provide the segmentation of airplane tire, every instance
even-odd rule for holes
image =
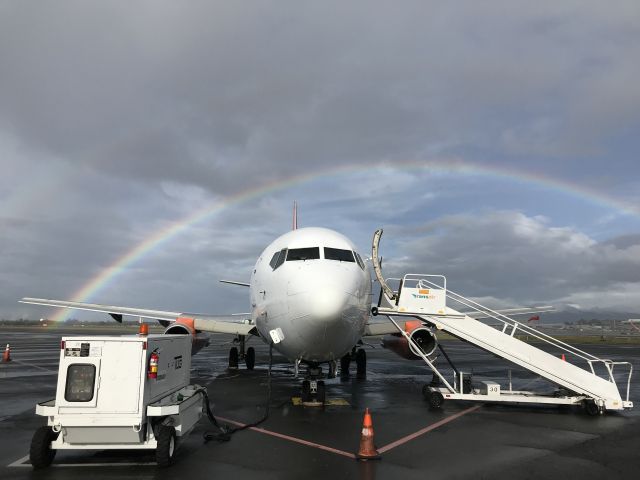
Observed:
[[[319,381],[317,384],[316,400],[319,402],[324,404],[326,399],[326,393],[325,384],[323,381]]]
[[[426,384],[422,387],[422,391],[423,397],[428,401],[431,393],[431,391],[428,384]]]
[[[52,462],[56,454],[56,450],[51,448],[51,442],[57,438],[58,434],[54,432],[50,427],[42,426],[36,430],[31,441],[29,458],[34,469],[40,469],[48,467]]]
[[[255,365],[255,350],[253,347],[249,347],[247,350],[245,357],[246,368],[249,370],[253,370]]]
[[[349,370],[351,361],[351,356],[350,354],[346,354],[341,358],[340,363],[340,374],[341,378],[347,378],[351,375],[350,374]]]
[[[301,396],[302,402],[310,402],[311,400],[310,381],[305,379],[302,383],[302,389]]]
[[[173,464],[177,442],[174,427],[166,426],[164,425],[159,427],[157,440],[156,457],[156,461],[159,467],[167,467]]]
[[[429,404],[431,408],[435,409],[439,409],[442,405],[444,403],[444,399],[443,395],[439,392],[431,392],[428,398]]]
[[[366,378],[366,353],[364,349],[361,348],[357,350],[356,355],[357,378],[361,379]]]
[[[228,368],[231,369],[238,369],[239,355],[237,347],[232,347],[230,350],[229,355],[229,359]]]

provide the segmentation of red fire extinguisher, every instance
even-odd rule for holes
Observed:
[[[158,352],[154,351],[150,354],[148,366],[148,371],[147,375],[148,379],[157,379],[159,357]]]

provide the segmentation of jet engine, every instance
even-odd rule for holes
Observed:
[[[188,334],[192,336],[192,355],[194,355],[203,348],[209,345],[209,335],[208,335],[197,330],[193,327],[193,319],[179,319],[170,325],[164,332],[164,334]]]
[[[420,322],[406,322],[405,326],[405,330],[426,356],[430,357],[434,354],[438,344],[437,339],[434,333]],[[403,335],[398,333],[386,336],[382,339],[382,346],[393,351],[403,358],[411,360],[416,360],[421,358]]]

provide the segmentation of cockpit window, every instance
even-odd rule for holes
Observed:
[[[289,249],[286,260],[289,261],[293,261],[319,259],[319,247],[308,247],[310,248]]]
[[[276,264],[280,255],[280,251],[276,251],[278,252],[275,252],[269,264],[274,270],[276,265]]]
[[[284,263],[286,257],[287,251],[287,249],[283,249],[275,253],[270,262],[270,265],[274,270]]]
[[[324,255],[325,259],[329,260],[333,260],[349,262],[355,262],[353,254],[351,251],[327,247],[324,247]]]
[[[365,266],[363,261],[361,257],[356,251],[353,252],[356,258],[356,260],[358,264],[362,270],[365,270]]]

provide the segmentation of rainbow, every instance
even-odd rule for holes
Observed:
[[[155,231],[142,241],[126,252],[88,281],[73,294],[71,301],[80,302],[88,302],[130,266],[198,223],[226,209],[266,194],[306,183],[315,180],[351,174],[365,171],[370,172],[378,170],[388,173],[399,170],[423,170],[429,172],[453,175],[488,177],[494,179],[519,182],[556,191],[612,209],[626,215],[640,216],[640,208],[635,206],[609,197],[593,189],[535,173],[525,172],[507,168],[473,164],[455,159],[433,161],[410,161],[382,163],[374,165],[345,165],[322,171],[293,176],[254,187],[224,198],[202,208],[168,226]],[[64,321],[70,312],[66,309],[61,309],[53,318],[54,323]]]

